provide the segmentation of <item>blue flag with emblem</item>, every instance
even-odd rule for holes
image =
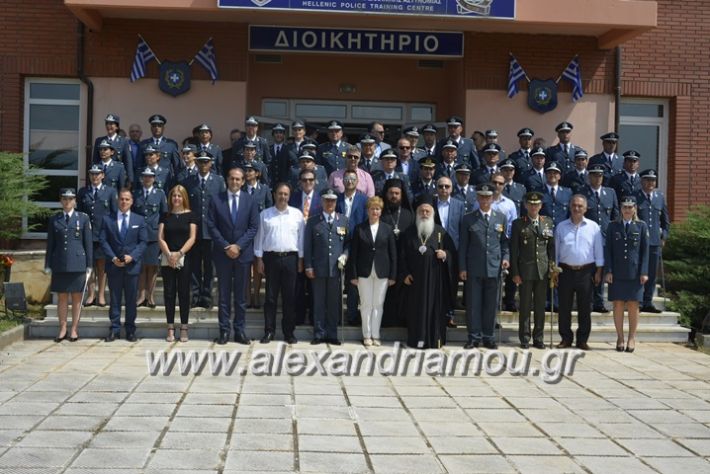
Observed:
[[[186,92],[190,89],[190,66],[186,61],[174,62],[165,60],[160,66],[159,83],[160,90],[174,97]]]
[[[218,74],[215,51],[213,40],[214,39],[210,37],[197,54],[194,59],[207,70],[211,79],[213,84],[218,78]]]
[[[133,65],[131,70],[130,81],[133,82],[145,76],[147,70],[145,70],[147,63],[155,59],[157,62],[157,58],[145,40],[140,35],[137,47]]]
[[[526,78],[527,76],[521,65],[520,65],[515,57],[510,53],[510,59],[507,94],[508,98],[514,97],[519,91],[517,84],[518,81],[523,78]]]
[[[581,76],[581,73],[578,56],[575,56],[570,62],[562,74],[562,78],[567,80],[573,85],[572,97],[573,101],[579,100],[583,95],[583,88]]]

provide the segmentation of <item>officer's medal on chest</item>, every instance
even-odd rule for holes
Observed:
[[[78,238],[80,237],[80,223],[78,217],[76,221],[75,237]]]

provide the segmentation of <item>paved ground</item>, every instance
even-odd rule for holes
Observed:
[[[575,373],[554,385],[532,376],[421,377],[290,377],[188,375],[148,376],[145,349],[167,349],[169,344],[156,340],[107,344],[93,340],[56,344],[41,339],[12,345],[0,355],[0,472],[94,472],[239,472],[243,471],[324,472],[541,472],[710,473],[710,357],[673,344],[642,344],[634,354],[616,353],[611,346],[598,344],[578,362]],[[207,341],[192,341],[186,346],[194,350],[212,347]],[[351,343],[344,347],[353,352],[361,347]],[[312,349],[302,342],[297,348]]]

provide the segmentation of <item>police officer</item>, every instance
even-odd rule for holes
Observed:
[[[420,135],[418,127],[414,126],[403,128],[402,133],[402,138],[405,138],[409,140],[411,144],[411,155],[413,160],[418,161],[427,156],[427,152],[423,148],[417,147],[419,140]]]
[[[493,129],[485,130],[485,135],[486,145],[491,144],[498,144],[498,134],[497,130]],[[499,160],[502,161],[507,159],[507,154],[502,150],[502,146],[499,153]]]
[[[299,189],[300,183],[300,173],[304,170],[309,170],[314,173],[315,181],[315,188],[318,192],[327,186],[328,179],[324,167],[316,164],[315,154],[311,151],[314,146],[312,143],[307,143],[302,147],[302,151],[299,157],[298,166],[291,168],[291,177],[289,181],[292,190],[296,190]]]
[[[113,159],[115,155],[115,149],[114,144],[106,140],[102,140],[98,145],[99,153],[101,160],[99,164],[104,172],[103,182],[105,185],[110,186],[117,190],[125,186],[127,174],[124,165],[120,162]]]
[[[499,168],[501,174],[505,180],[505,183],[502,192],[503,196],[513,201],[515,204],[518,216],[522,215],[524,210],[522,204],[526,194],[526,189],[523,185],[515,181],[517,170],[516,166],[512,158],[509,158],[500,163]]]
[[[189,177],[198,173],[198,168],[195,161],[197,149],[196,145],[189,143],[183,146],[182,151],[183,166],[176,176],[175,179],[176,184],[183,184],[187,179]]]
[[[274,176],[272,176],[273,185],[279,182],[289,182],[291,176],[290,171],[292,167],[298,167],[298,159],[301,154],[303,145],[311,140],[305,137],[305,123],[299,119],[291,123],[291,132],[293,136],[293,140],[284,145],[286,152],[287,158],[276,163],[276,168],[279,172]],[[276,162],[276,160],[272,160],[272,164]],[[315,152],[315,144],[314,149]]]
[[[158,240],[158,229],[160,217],[168,212],[166,193],[155,186],[155,174],[149,166],[141,173],[143,185],[133,192],[134,197],[132,211],[144,217],[147,235],[146,249],[143,256],[143,264],[139,280],[139,293],[136,304],[140,306],[146,306],[150,308],[155,308],[154,293],[155,285],[160,262]]]
[[[256,142],[248,141],[242,145],[242,159],[236,165],[244,169],[245,165],[250,164],[259,171],[260,178],[260,182],[267,185],[270,183],[268,169],[268,165],[265,163],[256,159],[258,146]]]
[[[249,116],[245,122],[245,134],[232,144],[232,156],[230,161],[225,160],[223,164],[223,175],[226,177],[233,163],[243,161],[243,149],[248,142],[253,142],[255,149],[255,153],[254,160],[259,161],[267,165],[271,163],[272,159],[267,140],[258,135],[259,121],[253,116]]]
[[[609,181],[609,187],[613,188],[616,192],[618,200],[627,195],[635,195],[641,188],[641,181],[638,172],[640,164],[640,154],[635,150],[628,150],[623,155],[624,159],[623,166],[623,170],[617,174],[612,176]]]
[[[546,151],[547,158],[546,163],[553,161],[557,162],[561,172],[565,172],[572,167],[575,154],[579,148],[571,143],[571,133],[573,129],[573,125],[569,122],[565,121],[557,125],[555,129],[559,141],[558,145],[550,146]]]
[[[422,127],[423,144],[423,148],[426,153],[426,156],[436,159],[439,151],[436,144],[437,136],[437,129],[434,124],[428,123]]]
[[[500,159],[501,148],[498,144],[490,143],[485,145],[481,152],[484,158],[484,162],[480,168],[472,172],[470,183],[476,186],[480,184],[487,183],[490,181],[492,175],[498,171],[498,163]]]
[[[96,138],[94,145],[92,157],[92,163],[98,164],[101,160],[99,149],[100,143],[105,140],[113,145],[115,152],[114,159],[124,164],[126,171],[127,179],[127,183],[132,184],[134,180],[134,161],[128,139],[119,135],[120,123],[120,118],[118,115],[109,113],[105,119],[106,136]]]
[[[587,169],[588,159],[588,155],[586,151],[582,149],[578,149],[575,153],[574,158],[574,168],[567,171],[564,175],[560,184],[571,189],[573,194],[580,194],[582,190],[588,183],[588,173]]]
[[[176,141],[170,138],[164,137],[164,132],[167,119],[163,116],[159,114],[153,114],[148,120],[150,124],[151,132],[151,137],[146,139],[141,142],[141,147],[144,151],[145,158],[145,149],[150,145],[157,151],[159,158],[160,166],[169,170],[173,176],[178,173],[182,166],[179,151],[179,147]],[[134,177],[138,181],[138,176]],[[137,181],[136,185],[141,185]]]
[[[616,351],[634,352],[635,346],[635,335],[638,324],[639,304],[644,292],[644,284],[648,281],[649,265],[649,230],[647,224],[636,216],[636,198],[632,196],[624,196],[621,201],[621,218],[610,223],[607,230],[604,260],[604,267],[605,279],[609,286],[608,298],[614,305],[614,321],[617,334]],[[625,305],[629,315],[629,335],[626,349],[624,349],[624,339],[623,322]]]
[[[652,301],[655,289],[657,273],[657,268],[663,246],[668,237],[670,229],[669,213],[663,193],[656,189],[657,179],[657,172],[653,169],[647,169],[640,174],[642,187],[636,194],[639,218],[648,225],[650,235],[649,240],[649,252],[648,281],[645,283],[641,311],[643,312],[658,313],[662,312],[654,306]]]
[[[491,208],[494,191],[489,182],[477,186],[477,198],[480,210],[465,215],[460,226],[461,241],[458,250],[459,277],[466,284],[466,312],[468,340],[463,348],[468,349],[479,347],[482,342],[485,348],[494,349],[498,346],[493,338],[501,269],[507,269],[509,265],[509,243],[506,234],[506,217]]]
[[[546,167],[545,172],[546,182],[542,199],[543,203],[541,214],[552,218],[555,227],[562,221],[569,217],[569,203],[573,194],[570,189],[559,185],[561,172],[560,168],[556,162],[550,162]]]
[[[317,344],[324,342],[336,345],[341,344],[337,334],[337,328],[341,318],[342,304],[342,271],[347,260],[350,235],[348,231],[348,218],[336,212],[337,194],[334,189],[328,188],[321,191],[322,212],[309,218],[306,225],[303,242],[304,267],[306,277],[311,280],[313,299],[314,338],[310,343]]]
[[[607,229],[609,223],[617,218],[619,214],[618,200],[615,191],[611,188],[605,187],[602,185],[607,168],[604,164],[597,164],[590,167],[589,172],[589,183],[579,192],[587,198],[588,208],[585,217],[597,223],[600,228],[604,242],[605,242]],[[608,313],[608,309],[605,307],[602,294],[603,292],[603,280],[599,285],[595,285],[593,301],[593,311],[603,313]]]
[[[208,309],[212,307],[213,264],[212,259],[212,240],[207,227],[206,220],[210,202],[213,196],[226,191],[226,185],[224,179],[221,175],[211,171],[212,160],[207,153],[202,153],[196,159],[200,173],[189,178],[184,185],[188,192],[191,209],[196,215],[198,224],[197,235],[197,240],[190,252],[190,267],[192,274],[192,307],[200,306]]]
[[[471,212],[474,209],[476,201],[476,193],[475,186],[469,184],[469,182],[471,171],[468,165],[463,163],[456,166],[455,171],[455,180],[452,194],[452,198],[464,201],[465,207],[465,213]]]
[[[280,168],[289,162],[289,152],[287,148],[286,137],[286,127],[281,123],[277,123],[271,128],[272,139],[272,143],[269,148],[271,159],[268,169],[269,169],[270,184],[274,185],[279,182],[281,173]]]
[[[199,142],[197,145],[197,152],[204,151],[208,152],[211,154],[213,161],[213,167],[217,173],[220,173],[223,165],[223,154],[220,146],[212,142],[213,132],[210,126],[205,123],[201,123],[197,129],[199,137]]]
[[[412,201],[412,193],[409,178],[405,173],[396,170],[397,162],[397,153],[391,148],[383,151],[379,158],[377,169],[373,170],[371,174],[376,194],[381,196],[385,187],[385,183],[390,179],[398,179],[402,181],[405,189],[404,190],[410,202]]]
[[[382,168],[379,162],[379,158],[375,154],[377,146],[376,140],[373,136],[366,134],[361,139],[358,145],[361,151],[360,161],[359,159],[358,167],[368,173],[372,176],[377,170],[381,170]]]
[[[144,156],[146,164],[146,169],[150,169],[153,173],[154,179],[154,186],[159,189],[163,190],[165,192],[170,189],[174,175],[170,167],[160,164],[160,151],[149,144],[144,150]],[[143,183],[138,183],[136,187],[140,187]],[[143,175],[141,173],[141,180]]]
[[[83,293],[87,279],[92,270],[93,258],[93,247],[91,226],[89,216],[75,209],[76,197],[75,189],[67,188],[60,191],[62,211],[50,217],[48,224],[45,263],[45,273],[51,274],[51,284],[50,289],[58,294],[58,304],[59,332],[54,341],[59,342],[68,338],[72,343],[78,340],[78,327]],[[67,331],[67,315],[70,296],[72,307],[72,319],[71,332]]]
[[[242,167],[245,173],[245,183],[242,187],[242,191],[250,195],[256,203],[259,214],[265,209],[273,206],[273,200],[271,188],[265,184],[259,183],[260,175],[260,170],[252,163],[245,163]],[[252,263],[252,269],[250,281],[247,288],[247,308],[260,308],[260,293],[262,276],[257,272],[257,261]]]
[[[443,145],[441,151],[441,160],[437,165],[435,173],[435,177],[437,178],[444,176],[454,181],[455,180],[456,166],[463,163],[458,158],[458,146],[456,142],[452,140],[447,140]]]
[[[343,123],[337,120],[334,120],[328,123],[328,142],[322,144],[318,146],[316,158],[316,163],[324,167],[328,177],[334,171],[344,169],[345,165],[345,156],[350,145],[342,139],[343,133]]]
[[[474,144],[471,139],[463,137],[463,118],[456,116],[451,116],[446,120],[447,126],[447,137],[443,139],[437,144],[437,148],[440,154],[443,145],[449,138],[458,144],[458,156],[471,167],[472,171],[478,169],[480,165],[479,157]]]
[[[617,155],[616,151],[619,139],[619,135],[613,132],[609,132],[601,136],[603,151],[590,157],[588,167],[591,168],[592,166],[601,164],[605,166],[604,185],[608,186],[609,181],[613,175],[617,174],[623,170],[623,159]]]
[[[436,182],[434,178],[436,165],[434,161],[430,158],[425,158],[419,162],[419,177],[412,185],[412,192],[415,199],[424,194],[428,194],[432,196],[436,193]]]
[[[526,127],[519,130],[517,134],[519,142],[520,148],[507,157],[515,163],[516,171],[516,181],[524,185],[524,177],[528,171],[528,170],[532,168],[532,161],[531,157],[534,132],[532,129]]]
[[[519,286],[520,294],[519,332],[520,347],[526,350],[529,346],[531,337],[530,322],[530,314],[532,309],[534,325],[532,333],[532,344],[534,348],[545,349],[543,338],[545,319],[545,305],[549,279],[550,263],[554,262],[555,255],[554,244],[554,226],[551,218],[539,214],[542,207],[542,194],[534,191],[526,194],[525,199],[525,204],[527,215],[519,218],[513,222],[510,246],[510,265],[513,282]]]
[[[77,210],[89,216],[92,231],[94,267],[95,273],[90,276],[88,288],[89,293],[84,306],[93,306],[98,299],[98,305],[102,307],[106,306],[105,297],[106,282],[105,277],[105,258],[99,240],[103,217],[107,215],[115,215],[117,211],[117,191],[112,187],[102,184],[104,174],[102,169],[98,164],[94,164],[89,171],[90,184],[80,190],[77,197]],[[98,284],[98,296],[94,284],[95,278]]]
[[[545,175],[545,165],[546,155],[544,149],[541,147],[536,147],[531,154],[532,160],[532,165],[520,181],[524,184],[528,192],[533,191],[537,191],[544,192],[546,180]]]

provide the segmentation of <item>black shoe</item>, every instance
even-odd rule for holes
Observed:
[[[68,338],[68,334],[69,333],[65,332],[65,335],[61,337],[56,337],[52,340],[56,343],[59,343],[64,340]]]
[[[104,338],[105,342],[112,342],[120,338],[120,333],[116,333],[112,331]]]
[[[292,345],[290,344],[295,344],[298,342],[294,335],[293,334],[286,336],[285,339],[284,339],[287,344]]]
[[[250,345],[251,341],[242,330],[237,332],[235,332],[234,338],[234,342],[245,345]]]
[[[662,311],[658,309],[652,304],[650,305],[645,305],[641,308],[641,312],[649,313],[658,314],[662,313]]]
[[[78,335],[77,337],[69,337],[69,341],[72,342],[77,342],[79,339]]]
[[[326,342],[330,344],[339,346],[343,344],[342,343],[339,339],[333,338],[331,339],[327,339]]]
[[[576,345],[577,348],[582,350],[587,351],[591,350],[591,347],[585,342],[578,342]]]
[[[447,327],[453,329],[458,328],[458,326],[454,320],[453,319],[449,319],[447,323]]]
[[[229,337],[229,333],[225,331],[221,331],[219,337],[214,341],[218,344],[221,345],[225,345],[228,343]]]
[[[627,346],[625,350],[626,353],[633,353],[635,349],[635,347],[631,347]]]
[[[525,342],[524,343],[520,343],[520,348],[523,349],[529,349],[530,346],[529,343]]]
[[[596,312],[604,314],[609,313],[609,310],[604,306],[596,306],[592,308],[593,313],[594,312]]]
[[[100,303],[95,304],[99,307],[103,307],[102,308],[107,306],[107,304],[105,303],[102,304]]]
[[[572,347],[572,343],[569,341],[562,340],[561,342],[556,345],[556,348],[560,349],[564,349]]]
[[[546,346],[543,342],[539,341],[535,342],[533,342],[533,347],[537,349],[545,349],[546,347]]]
[[[148,301],[144,300],[141,302],[136,304],[136,307],[145,307],[147,306],[147,302]]]
[[[488,349],[497,349],[498,347],[496,342],[494,341],[487,341],[483,343],[484,347]]]
[[[464,349],[469,349],[478,348],[480,345],[480,343],[476,341],[469,341],[464,345]]]
[[[95,305],[96,304],[95,301],[91,301],[93,302],[86,302],[82,305],[85,307],[90,307]]]
[[[349,326],[353,327],[357,327],[361,326],[361,321],[357,320],[349,320],[345,323]]]
[[[199,306],[205,309],[211,309],[213,305],[211,299],[210,299],[205,298],[200,300]]]
[[[504,304],[504,311],[515,312],[519,311],[515,303],[507,303],[509,304]]]
[[[326,341],[320,338],[315,338],[309,343],[312,345],[317,345],[321,344],[325,342]]]
[[[616,351],[619,352],[624,352],[625,350],[624,345],[622,344],[616,346]]]
[[[155,309],[157,305],[154,303],[146,303],[146,306],[151,309]]]
[[[266,332],[262,338],[261,337],[260,343],[265,344],[270,342],[274,339],[274,335],[273,332]]]
[[[501,327],[500,323],[496,322],[495,325],[495,327],[493,328],[497,329],[501,329]]]
[[[126,338],[127,341],[130,342],[136,342],[138,339],[134,331],[130,333],[127,333]]]

